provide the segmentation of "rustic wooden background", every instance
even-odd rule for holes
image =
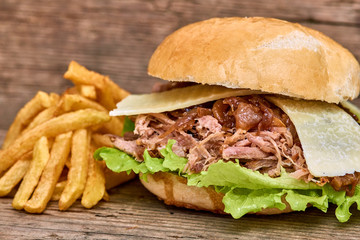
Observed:
[[[164,37],[176,29],[189,23],[214,17],[241,16],[257,16],[274,17],[297,22],[321,31],[338,41],[353,52],[357,59],[360,59],[360,0],[355,0],[278,0],[274,1],[260,0],[211,0],[207,1],[193,0],[177,1],[163,0],[100,0],[69,1],[61,0],[54,1],[38,0],[0,0],[0,144],[7,129],[19,108],[39,90],[61,92],[71,84],[61,78],[71,60],[75,60],[89,68],[107,75],[124,88],[134,93],[147,92],[157,80],[147,76],[147,63],[153,51]],[[143,188],[138,181],[133,181],[112,191],[110,203],[103,203],[91,210],[85,210],[78,204],[66,212],[59,212],[53,203],[43,215],[31,215],[11,209],[10,199],[0,199],[0,239],[33,238],[70,238],[109,239],[150,238],[220,238],[244,238],[248,239],[265,238],[301,239],[310,238],[327,238],[358,239],[359,233],[360,212],[355,213],[348,223],[340,225],[335,218],[333,207],[327,215],[311,208],[307,212],[275,216],[247,216],[239,220],[234,220],[229,217],[165,206]],[[360,99],[355,101],[360,107]]]

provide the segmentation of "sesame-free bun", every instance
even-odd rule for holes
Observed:
[[[335,103],[358,97],[360,85],[360,71],[359,64],[351,53],[333,40],[319,32],[301,25],[271,18],[235,18],[215,18],[185,26],[167,37],[158,47],[152,56],[148,68],[148,74],[168,81],[188,81],[213,85],[220,85],[232,88],[246,88],[306,99],[320,100]]]
[[[204,187],[188,186],[185,178],[179,176],[171,173],[163,172],[158,172],[154,174],[147,174],[147,181],[141,179],[142,184],[152,193],[165,202],[165,204],[188,208],[198,210],[204,210],[219,213],[224,213],[224,204],[222,203],[223,193],[217,193],[212,187]],[[256,213],[265,215],[285,213],[292,211],[289,205],[283,197],[282,201],[286,204],[286,208],[283,211],[276,208],[268,208]]]

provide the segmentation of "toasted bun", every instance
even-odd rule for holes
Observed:
[[[142,184],[151,192],[166,203],[166,204],[198,210],[205,210],[217,213],[224,213],[224,204],[222,203],[223,193],[218,193],[211,187],[206,188],[204,187],[201,188],[193,186],[187,186],[185,178],[169,173],[159,172],[157,173],[147,175],[147,181],[141,180]],[[256,213],[257,214],[262,214],[267,215],[285,213],[293,211],[283,197],[282,201],[286,204],[286,208],[283,211],[276,208],[268,208]]]
[[[118,173],[114,172],[107,168],[104,168],[104,172],[106,187],[107,190],[115,187],[132,179],[137,175],[133,172],[132,172],[129,174],[125,173],[127,172],[122,172]]]
[[[336,103],[357,97],[360,89],[360,71],[359,64],[351,53],[336,42],[319,32],[301,25],[275,19],[255,17],[257,18],[216,18],[196,23],[183,27],[167,37],[155,51],[149,63],[148,73],[153,76],[172,81],[190,81],[205,84],[226,86],[232,88],[246,88],[306,99],[321,100]]]

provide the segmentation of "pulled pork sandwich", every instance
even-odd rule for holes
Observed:
[[[124,171],[140,173],[143,185],[167,204],[190,208],[230,214],[237,219],[247,213],[272,214],[294,211],[302,211],[311,206],[326,212],[330,202],[337,205],[336,215],[340,222],[347,221],[351,214],[348,210],[353,203],[360,205],[360,139],[359,110],[346,100],[358,97],[360,85],[360,66],[351,53],[329,38],[318,32],[300,25],[275,19],[259,18],[216,18],[185,26],[167,37],[157,49],[150,60],[148,71],[150,75],[172,82],[156,86],[153,93],[141,95],[131,95],[119,103],[116,109],[109,113],[114,116],[126,115],[128,132],[121,136],[109,136],[117,148],[102,148],[97,150],[95,157],[100,160],[105,160],[108,167],[117,172]]]

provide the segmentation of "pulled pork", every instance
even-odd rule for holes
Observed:
[[[316,178],[312,176],[307,167],[300,142],[294,126],[288,116],[279,108],[273,105],[259,95],[241,97],[231,97],[179,110],[169,112],[138,115],[135,120],[135,130],[130,139],[116,137],[112,137],[113,144],[120,149],[134,156],[141,161],[144,150],[147,149],[153,157],[161,157],[159,150],[165,147],[169,139],[177,140],[173,147],[174,153],[181,157],[185,157],[189,160],[184,171],[191,173],[197,173],[207,169],[212,164],[221,159],[225,161],[233,161],[237,158],[241,166],[267,174],[271,177],[278,177],[282,167],[293,177],[308,182],[312,181],[320,185],[329,183],[337,190],[346,190],[349,195],[353,194],[359,179],[359,174],[350,174],[340,177],[328,177]]]

